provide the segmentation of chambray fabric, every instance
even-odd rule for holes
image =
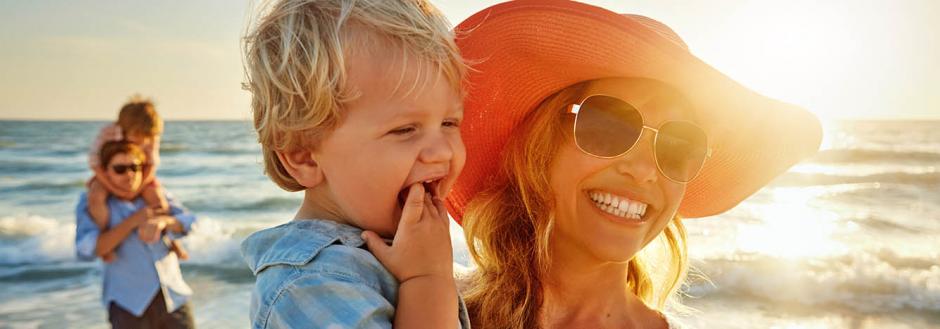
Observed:
[[[183,281],[177,257],[163,240],[148,244],[141,241],[136,233],[131,234],[115,248],[116,260],[109,264],[104,264],[102,302],[106,308],[111,301],[137,316],[141,316],[158,292],[163,291],[164,301],[169,312],[175,311],[187,302],[192,294],[192,289]],[[100,231],[88,212],[87,195],[83,193],[76,208],[76,235],[75,242],[77,259],[87,261],[96,260],[95,249]],[[110,217],[108,227],[115,227],[138,210],[147,206],[142,197],[129,201],[110,196],[107,201]],[[183,226],[183,234],[167,233],[166,236],[175,239],[187,235],[196,217],[185,209],[168,192],[165,196],[170,207],[170,215],[176,218]]]
[[[358,228],[328,220],[295,220],[281,225],[256,232],[245,239],[241,246],[242,254],[257,279],[250,304],[251,328],[392,328],[398,291],[398,282],[365,247]],[[464,303],[460,300],[458,328],[469,328],[469,321]]]

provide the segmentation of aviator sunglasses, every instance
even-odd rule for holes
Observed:
[[[654,158],[660,173],[670,180],[681,183],[687,183],[698,175],[706,159],[711,156],[711,150],[708,146],[706,133],[700,127],[689,121],[668,121],[655,128],[645,125],[642,115],[637,108],[625,101],[615,97],[604,95],[590,95],[579,103],[570,105],[569,112],[575,114],[574,135],[577,147],[583,152],[596,157],[608,159],[618,157],[630,151],[638,142],[644,129],[654,132],[653,144]]]
[[[112,165],[111,167],[114,172],[118,174],[124,174],[129,170],[132,172],[137,172],[141,171],[143,165],[134,163],[135,164],[120,164]]]

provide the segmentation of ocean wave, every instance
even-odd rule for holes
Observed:
[[[894,172],[865,175],[841,175],[817,173],[810,173],[788,172],[774,180],[771,185],[777,187],[806,186],[869,183],[896,184],[919,185],[917,186],[934,185],[940,183],[940,172],[932,171],[920,173],[900,172]]]
[[[51,281],[74,280],[80,278],[93,277],[92,281],[97,281],[101,271],[100,266],[95,261],[86,263],[64,263],[42,264],[21,264],[17,266],[8,266],[0,271],[0,283],[10,283],[25,284]],[[181,262],[181,270],[187,278],[196,277],[208,277],[231,284],[249,284],[254,282],[254,276],[248,267],[244,262],[207,264]]]
[[[190,148],[183,144],[171,143],[167,143],[165,142],[160,145],[160,150],[161,155],[177,153],[188,151]]]
[[[68,279],[85,276],[89,271],[94,269],[94,263],[57,263],[55,264],[46,264],[19,266],[9,266],[3,270],[0,270],[0,282],[17,282],[21,283],[28,282]]]
[[[54,182],[46,181],[31,181],[21,185],[15,186],[8,190],[10,192],[37,191],[55,193],[68,193],[83,190],[85,187],[86,182],[83,178],[79,180],[63,181]]]
[[[52,172],[60,174],[82,172],[87,171],[87,165],[65,165],[61,163],[47,163],[32,161],[12,160],[0,160],[0,174],[5,175],[43,174]]]
[[[193,225],[190,233],[181,242],[190,254],[190,259],[185,263],[196,264],[236,264],[240,266],[244,264],[240,252],[241,241],[251,233],[263,227],[259,225],[236,225],[230,224],[226,225],[223,221],[203,216],[198,219]]]
[[[212,163],[217,162],[226,162],[224,158],[223,161],[213,160],[207,161],[203,160],[187,159],[186,162],[198,162],[198,164],[175,165],[168,162],[170,161],[163,162],[159,168],[158,177],[188,178],[197,177],[236,175],[244,174],[245,170],[260,172],[260,167],[252,162],[245,162],[237,163],[228,159],[227,164],[216,165]],[[231,179],[231,177],[226,177],[222,179]]]
[[[302,199],[295,197],[268,197],[266,198],[252,202],[241,202],[241,199],[229,199],[225,200],[213,199],[202,199],[190,201],[184,201],[184,205],[189,208],[199,212],[225,211],[234,212],[257,212],[274,211],[295,210],[300,206]]]
[[[940,312],[940,267],[937,255],[916,258],[900,256],[892,252],[881,250],[872,252],[857,252],[853,254],[819,259],[792,260],[760,255],[739,255],[729,258],[701,260],[697,266],[712,283],[698,282],[688,288],[688,293],[694,296],[704,298],[712,294],[744,296],[766,300],[774,304],[786,305],[835,306],[846,307],[862,312],[887,312],[905,310]]]
[[[0,259],[0,264],[4,265],[19,264],[63,262],[74,258],[74,241],[75,227],[74,223],[64,224],[56,220],[40,216],[29,215],[27,216],[9,216],[0,218]]]
[[[905,224],[922,223],[922,221],[910,221],[909,218],[918,214],[933,213],[940,210],[940,194],[933,192],[934,187],[927,185],[891,184],[873,183],[861,183],[859,184],[843,184],[812,187],[795,187],[801,190],[810,190],[821,189],[821,193],[817,194],[818,200],[824,202],[821,206],[857,218],[846,218],[850,220],[873,221],[877,222],[882,219],[892,218],[901,220],[908,219]],[[940,229],[940,222],[936,225]]]
[[[160,148],[160,155],[167,155],[198,154],[227,155],[256,154],[260,152],[257,147],[240,147],[228,145],[210,146],[200,146],[179,144],[163,143]]]
[[[217,280],[232,284],[251,284],[255,282],[255,277],[245,262],[240,260],[239,261],[226,264],[209,264],[187,263],[181,263],[181,271],[188,276],[200,276],[211,277]]]
[[[889,218],[874,214],[868,213],[848,219],[852,222],[858,224],[874,232],[877,232],[881,234],[893,233],[916,234],[923,232],[923,228],[917,227],[909,223],[902,224]]]
[[[940,162],[940,153],[932,152],[925,152],[910,150],[889,150],[867,149],[829,149],[820,151],[816,155],[809,159],[809,162],[824,163],[848,163],[871,162],[880,163],[904,161],[935,162]]]
[[[46,157],[83,157],[87,156],[88,149],[65,148],[67,149],[49,149],[34,153],[39,156]]]
[[[75,224],[70,220],[65,222],[40,216],[27,215],[25,216],[10,216],[0,218],[0,265],[7,266],[66,263],[76,263],[74,244],[75,236]],[[184,263],[199,264],[243,264],[239,250],[239,245],[245,236],[262,227],[261,224],[247,225],[222,225],[221,221],[202,216],[194,223],[189,235],[180,241],[190,254],[190,260]]]
[[[58,224],[54,219],[46,218],[41,216],[29,215],[24,216],[10,216],[0,217],[0,241],[7,239],[27,237],[38,235],[51,229],[55,229]]]

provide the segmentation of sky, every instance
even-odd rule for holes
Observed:
[[[250,119],[249,94],[240,88],[244,80],[240,42],[249,18],[250,0],[164,1],[100,1],[0,0],[0,119],[83,120],[113,120],[122,102],[135,93],[154,98],[163,117],[172,120],[197,119]],[[940,16],[940,0],[834,0],[820,1],[670,0],[604,1],[583,1],[618,12],[646,15],[666,23],[682,37],[697,56],[743,84],[766,95],[805,107],[824,119],[940,119],[940,26],[930,20]],[[501,1],[432,0],[455,25],[473,13]]]

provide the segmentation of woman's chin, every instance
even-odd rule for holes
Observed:
[[[605,263],[619,263],[626,264],[636,256],[639,250],[630,249],[626,248],[616,248],[604,247],[602,248],[596,248],[594,251],[595,256],[600,260]]]

